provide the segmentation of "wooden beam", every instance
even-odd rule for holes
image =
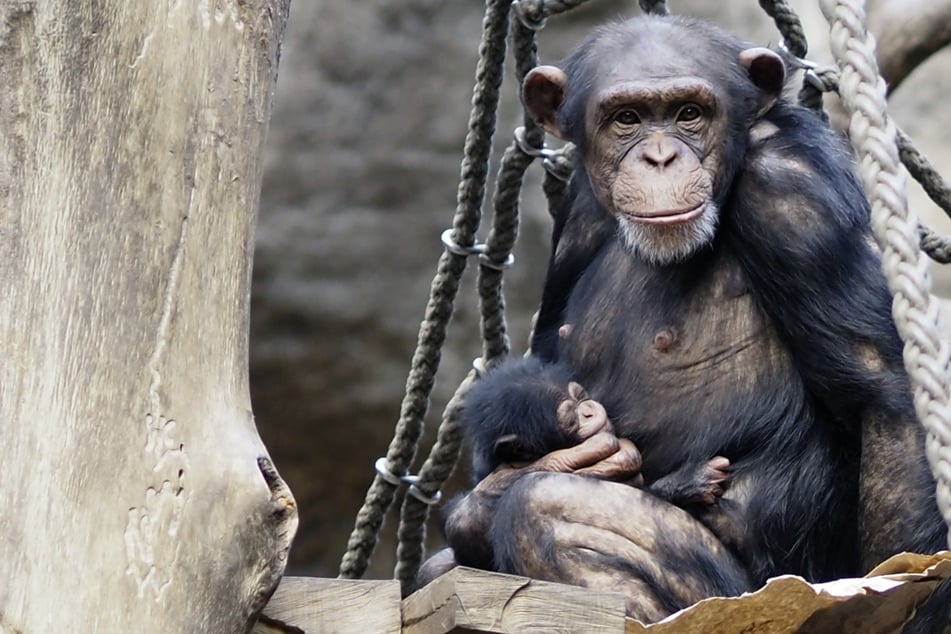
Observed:
[[[296,577],[284,577],[252,631],[253,634],[268,634],[291,633],[298,634],[345,633],[401,634],[400,586],[397,580],[373,581]]]
[[[472,632],[488,633],[569,632],[583,632],[591,634],[623,634],[625,630],[625,600],[622,594],[534,580],[528,578],[494,573],[463,567],[457,567],[403,600],[403,634],[438,634]]]

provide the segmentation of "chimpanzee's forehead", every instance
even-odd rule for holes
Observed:
[[[587,61],[595,67],[590,69],[599,77],[609,81],[676,77],[681,76],[701,76],[721,70],[722,65],[736,65],[737,52],[743,48],[734,42],[724,43],[719,32],[708,33],[706,28],[679,22],[636,19],[602,31],[599,37],[592,42],[592,48]]]

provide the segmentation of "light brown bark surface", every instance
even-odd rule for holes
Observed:
[[[255,428],[248,393],[248,313],[252,247],[262,168],[261,157],[289,0],[166,0],[162,2],[11,0],[0,3],[0,462],[0,632],[232,632],[245,630],[278,581],[296,523],[295,502],[269,461]]]

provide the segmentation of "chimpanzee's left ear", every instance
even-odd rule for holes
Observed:
[[[786,74],[785,64],[779,54],[769,49],[757,47],[744,50],[739,55],[739,62],[747,71],[753,83],[764,93],[764,97],[760,112],[761,114],[768,110],[779,98],[785,84]]]

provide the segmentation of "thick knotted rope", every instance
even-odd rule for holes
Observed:
[[[904,343],[904,361],[913,389],[916,412],[928,432],[927,455],[937,480],[937,502],[945,519],[951,527],[951,412],[949,388],[949,347],[940,340],[937,327],[938,305],[931,295],[928,265],[919,248],[918,221],[907,205],[904,172],[901,168],[896,141],[896,127],[886,113],[886,88],[877,68],[873,40],[866,30],[863,0],[837,0],[830,21],[832,25],[831,48],[841,71],[839,92],[844,106],[850,117],[850,136],[859,161],[861,178],[872,206],[872,228],[883,254],[883,269],[894,297],[893,314],[898,331]]]
[[[544,141],[544,133],[527,117],[516,141],[507,149],[502,158],[493,196],[493,225],[486,241],[486,250],[479,256],[480,262],[478,285],[480,302],[483,351],[481,362],[486,367],[509,354],[510,346],[507,330],[502,283],[503,272],[517,238],[519,214],[519,198],[525,172],[540,150]],[[416,485],[426,497],[436,494],[451,474],[458,459],[462,439],[458,419],[463,400],[472,382],[477,379],[478,371],[474,370],[460,386],[444,411],[436,441],[429,456],[420,469]],[[416,575],[424,553],[425,525],[430,506],[418,498],[407,496],[402,505],[395,577],[407,588]],[[534,30],[517,20],[512,22],[512,47],[516,62],[516,79],[520,84],[527,72],[537,65],[537,50]]]
[[[473,99],[452,233],[452,243],[465,247],[473,244],[480,221],[490,154],[505,59],[510,0],[487,0]],[[463,253],[447,250],[440,259],[423,322],[421,326],[398,422],[386,456],[386,465],[392,475],[399,477],[407,472],[413,460],[427,411],[441,352],[467,256]],[[379,475],[373,481],[357,517],[340,570],[341,578],[358,578],[362,576],[377,542],[384,515],[392,503],[399,481]]]

